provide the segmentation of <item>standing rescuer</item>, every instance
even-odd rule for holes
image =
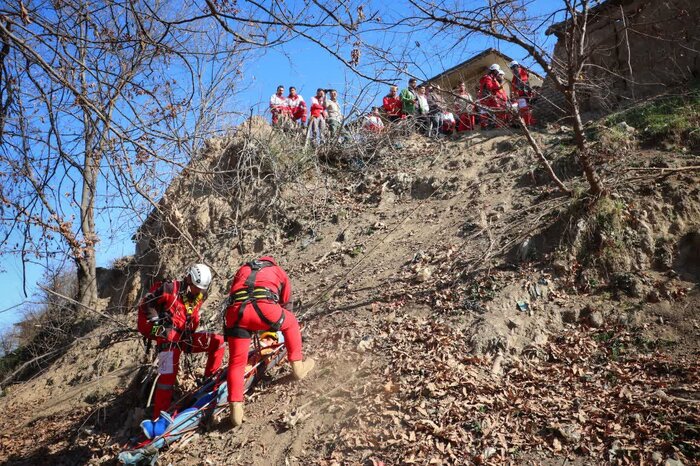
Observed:
[[[489,114],[497,112],[498,106],[496,96],[498,92],[502,87],[497,78],[498,74],[501,70],[499,64],[492,64],[489,68],[487,73],[479,80],[479,91],[478,98],[481,106],[480,115],[480,124],[482,129],[485,129],[496,122],[494,116]]]
[[[529,76],[527,70],[516,61],[512,61],[509,65],[513,74],[511,90],[512,99],[517,102],[518,107],[518,111],[526,126],[531,126],[534,122],[530,106],[530,100],[532,97],[532,90],[529,84]]]
[[[172,401],[173,389],[177,376],[181,352],[192,353],[207,352],[208,356],[204,376],[208,377],[218,370],[222,362],[224,351],[224,340],[222,335],[208,332],[196,332],[200,319],[200,309],[207,296],[207,291],[212,279],[211,270],[204,264],[195,264],[187,269],[183,280],[173,280],[156,283],[141,301],[138,314],[138,331],[148,339],[156,341],[158,353],[158,369],[159,375],[154,396],[153,419],[157,419],[161,411],[167,411]]]
[[[302,362],[302,339],[298,322],[292,311],[290,281],[285,271],[269,256],[265,256],[247,263],[236,272],[230,291],[225,317],[225,334],[229,349],[229,367],[227,376],[228,398],[231,410],[231,420],[234,426],[240,426],[243,420],[244,382],[244,374],[250,345],[251,331],[282,331],[293,374],[297,380],[302,380],[315,365],[313,358]]]

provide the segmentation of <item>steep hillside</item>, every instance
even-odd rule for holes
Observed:
[[[700,458],[699,364],[700,198],[697,157],[680,152],[637,149],[615,133],[615,149],[603,130],[598,164],[612,193],[599,203],[585,197],[565,128],[537,134],[558,171],[576,194],[566,198],[551,187],[523,138],[510,131],[470,135],[455,141],[396,137],[360,143],[344,151],[299,151],[284,137],[257,122],[235,136],[213,142],[173,185],[138,235],[135,257],[123,270],[109,272],[107,318],[33,381],[11,387],[0,403],[5,414],[0,458],[11,464],[109,464],[142,417],[141,380],[147,363],[139,340],[125,330],[135,327],[135,313],[123,311],[138,296],[131,284],[137,270],[144,285],[155,277],[178,274],[189,261],[207,260],[217,277],[207,308],[206,328],[220,329],[219,304],[238,265],[262,253],[273,254],[290,273],[305,328],[305,352],[318,360],[318,368],[302,383],[290,383],[285,366],[247,400],[247,422],[234,431],[225,418],[161,455],[161,464],[466,464],[475,463],[584,464],[679,461],[689,465]],[[191,386],[192,376],[184,373],[180,386]],[[195,374],[202,360],[192,358]]]

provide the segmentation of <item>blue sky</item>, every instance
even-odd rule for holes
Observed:
[[[252,106],[254,114],[260,114],[266,109],[268,100],[279,83],[287,87],[294,85],[308,102],[318,87],[338,89],[341,101],[351,101],[356,93],[363,89],[362,107],[378,101],[387,91],[387,85],[374,83],[358,77],[342,63],[315,44],[303,38],[297,38],[280,47],[269,50],[248,62],[244,69],[244,84],[238,98],[235,110],[247,115]],[[445,52],[446,47],[452,44],[453,37],[434,35],[429,29],[417,32],[386,34],[381,31],[374,31],[364,38],[376,43],[390,43],[394,53],[400,56],[402,46],[416,63],[407,71],[421,78],[428,78],[463,61],[489,47],[494,47],[514,58],[529,63],[522,50],[507,44],[500,44],[491,39],[472,38]],[[22,264],[16,257],[6,256],[0,269],[0,292],[4,298],[0,311],[0,333],[22,317],[19,307],[14,307],[26,300],[22,288]],[[97,220],[101,240],[97,250],[98,266],[108,267],[114,259],[132,254],[135,248],[131,239],[134,226],[125,227],[100,216]],[[43,269],[35,265],[28,264],[26,280],[30,298],[35,289],[34,284],[42,277]],[[531,11],[544,11],[552,2],[539,0],[530,5]],[[396,83],[401,87],[405,86],[406,76],[399,76]],[[232,116],[231,127],[238,122]],[[393,11],[403,6],[392,5]]]

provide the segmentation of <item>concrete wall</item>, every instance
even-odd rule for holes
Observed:
[[[592,85],[583,92],[582,111],[594,114],[601,114],[639,99],[657,95],[700,76],[700,0],[618,0],[605,3],[589,23],[589,44],[595,51],[592,57],[592,65],[584,70],[585,79]],[[536,114],[540,120],[553,120],[562,114],[553,104],[566,108],[565,99],[546,82],[542,92],[545,98],[540,101]],[[566,52],[562,29],[555,33],[559,39],[554,51],[555,58],[564,59]]]

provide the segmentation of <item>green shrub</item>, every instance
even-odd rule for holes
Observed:
[[[700,83],[695,83],[688,92],[681,95],[672,95],[659,97],[637,106],[611,116],[606,119],[606,125],[612,127],[624,121],[638,130],[643,142],[655,146],[685,147],[692,149],[700,149]]]

